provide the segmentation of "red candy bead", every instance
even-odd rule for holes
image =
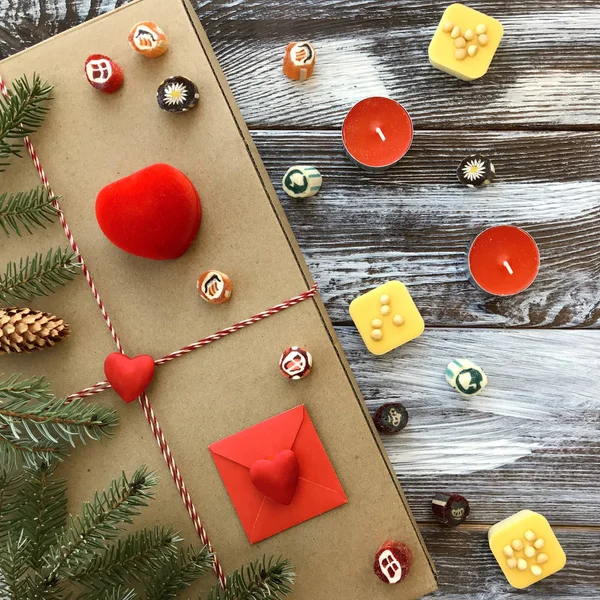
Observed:
[[[100,54],[92,54],[86,59],[84,70],[88,81],[92,87],[96,88],[104,93],[111,94],[117,91],[122,85],[124,78],[123,72],[120,66],[107,56]]]
[[[379,548],[375,556],[374,567],[374,571],[378,578],[389,584],[396,584],[401,582],[405,579],[409,572],[412,561],[412,554],[409,548],[401,542],[387,541]]]
[[[287,379],[296,380],[302,379],[310,374],[312,366],[312,355],[306,349],[297,346],[293,346],[285,349],[281,356],[279,365],[281,372]]]

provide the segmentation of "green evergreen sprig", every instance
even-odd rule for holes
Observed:
[[[92,501],[84,503],[81,517],[70,517],[67,530],[59,537],[55,546],[45,557],[49,573],[45,579],[50,586],[55,578],[69,578],[76,573],[84,557],[106,549],[108,541],[116,538],[119,534],[123,523],[132,523],[134,517],[140,514],[140,509],[145,506],[153,496],[152,489],[157,483],[156,476],[145,467],[139,467],[129,480],[124,472],[119,479],[112,481],[108,489],[100,493],[96,492]]]
[[[7,304],[12,304],[22,300],[26,301],[52,293],[60,286],[73,279],[79,273],[81,266],[71,248],[59,248],[50,251],[45,255],[37,253],[32,257],[21,258],[18,265],[14,262],[8,263],[4,275],[0,274],[0,300]]]
[[[280,600],[291,592],[295,576],[294,569],[288,560],[268,558],[264,557],[261,561],[256,561],[227,577],[225,590],[216,585],[209,594],[207,600]]]
[[[12,232],[20,236],[22,228],[31,234],[35,228],[45,228],[46,223],[52,223],[57,214],[52,198],[47,190],[41,186],[25,192],[19,192],[11,194],[5,193],[0,196],[0,227],[8,237]]]
[[[77,439],[83,443],[90,439],[96,440],[111,433],[113,427],[119,422],[116,410],[79,399],[70,402],[57,398],[49,392],[47,383],[43,377],[33,377],[22,380],[19,375],[13,375],[4,380],[0,380],[0,464],[14,466],[24,462],[27,465],[37,465],[42,461],[49,464],[64,457],[68,446],[74,446]]]
[[[177,555],[172,557],[151,577],[146,586],[145,593],[145,600],[170,600],[177,597],[179,593],[210,569],[212,556],[206,547],[198,549],[191,547],[186,549],[180,548]]]
[[[0,552],[0,570],[2,574],[3,583],[8,593],[9,600],[28,600],[31,587],[31,581],[28,575],[28,570],[27,555],[30,542],[21,531],[21,534],[17,536],[10,534],[7,538],[2,552]]]
[[[47,105],[53,87],[42,81],[38,75],[34,74],[31,82],[24,76],[17,79],[13,82],[8,99],[0,94],[0,173],[8,166],[10,156],[20,156],[24,143],[22,138],[37,131],[42,124],[49,109]]]
[[[23,474],[15,468],[4,464],[0,469],[0,546],[3,546],[7,540],[7,536],[10,532],[15,530],[14,525],[14,516],[19,507],[21,499],[20,494],[24,480]]]

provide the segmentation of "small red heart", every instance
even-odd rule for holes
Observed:
[[[126,403],[130,403],[141,395],[149,385],[153,377],[155,366],[154,359],[148,355],[140,355],[132,358],[117,352],[108,355],[104,364],[104,371],[107,379],[115,391]]]
[[[200,198],[194,186],[184,173],[169,164],[154,164],[105,186],[98,194],[95,207],[98,224],[108,239],[119,248],[134,255],[157,260],[175,259],[186,251],[196,236],[201,222],[202,212]]]
[[[250,478],[252,483],[259,491],[272,500],[280,504],[289,505],[294,497],[296,490],[297,482],[299,475],[299,466],[297,458],[295,454],[292,450],[286,450],[281,452],[272,460],[258,460],[253,463],[250,468]]]

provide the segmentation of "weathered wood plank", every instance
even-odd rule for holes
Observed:
[[[600,316],[600,203],[597,196],[600,167],[600,134],[583,133],[417,132],[411,151],[398,166],[383,175],[371,176],[354,167],[344,154],[338,132],[254,132],[254,138],[274,182],[301,247],[324,296],[333,321],[348,322],[347,304],[358,294],[394,277],[403,280],[409,287],[429,326],[463,326],[598,327]],[[491,298],[475,289],[466,279],[465,248],[483,228],[499,223],[512,223],[526,228],[537,239],[543,259],[539,277],[530,290],[510,298]],[[323,173],[324,185],[318,196],[304,201],[291,200],[281,189],[280,179],[289,165],[299,163],[315,164]],[[483,191],[460,187],[454,172],[462,156],[480,150],[493,157],[498,173],[497,181]]]
[[[440,590],[427,598],[442,598],[446,600],[506,600],[522,597],[549,600],[597,600],[600,596],[600,553],[598,549],[599,530],[583,530],[555,528],[555,532],[567,555],[567,565],[563,570],[523,591],[512,588],[506,581],[489,548],[487,541],[487,528],[476,529],[464,527],[450,529],[434,526],[422,526],[421,530],[438,570]]]
[[[226,0],[212,1],[201,0],[195,3],[247,121],[253,127],[337,127],[352,104],[368,95],[383,94],[393,96],[405,104],[419,128],[511,127],[597,127],[600,123],[600,88],[596,85],[600,72],[600,46],[596,41],[600,22],[600,7],[592,0],[561,3],[555,0],[543,3],[530,1],[473,3],[501,19],[507,32],[487,77],[468,85],[431,68],[427,58],[427,45],[447,1],[435,0],[399,6],[395,0],[380,2],[373,0],[328,0],[307,6],[280,1],[275,2]],[[124,3],[116,0],[25,0],[18,2],[0,1],[0,53],[3,57]],[[291,83],[281,73],[280,64],[283,47],[293,37],[313,38],[318,47],[319,59],[314,78],[304,84]],[[261,60],[247,60],[250,55]]]
[[[600,371],[600,355],[597,332],[573,331],[497,331],[477,329],[429,329],[418,339],[382,357],[370,355],[354,327],[338,327],[337,331],[365,399],[372,412],[385,401],[401,401],[410,413],[409,425],[401,434],[383,437],[384,444],[417,519],[431,521],[431,497],[435,491],[459,491],[472,502],[471,523],[489,523],[502,519],[524,506],[542,512],[553,522],[564,524],[600,524],[600,438],[599,433],[600,417],[597,376]],[[483,368],[489,379],[488,387],[480,396],[466,401],[445,382],[444,369],[453,358],[470,358]]]

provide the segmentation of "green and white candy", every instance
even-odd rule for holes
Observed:
[[[460,394],[466,397],[475,396],[482,392],[488,382],[487,377],[482,369],[471,361],[467,359],[456,359],[447,365],[445,373],[446,379],[450,386],[457,390]]]
[[[283,188],[288,195],[293,198],[305,198],[314,196],[320,190],[322,183],[322,177],[320,173],[315,167],[298,165],[290,168],[283,177],[282,184]]]

